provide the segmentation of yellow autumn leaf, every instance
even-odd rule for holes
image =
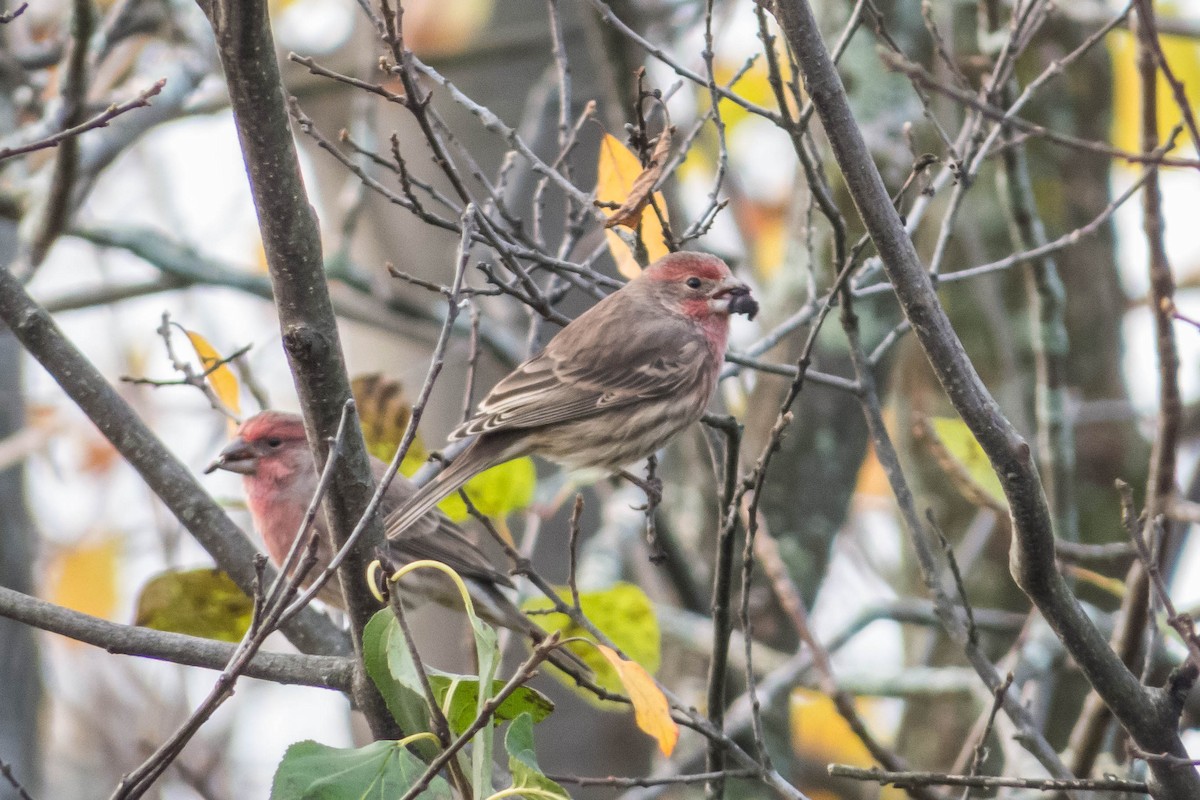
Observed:
[[[120,539],[111,535],[79,543],[58,553],[51,564],[49,597],[55,604],[108,620],[114,612],[117,600],[117,572],[121,546]]]
[[[1112,143],[1119,149],[1136,152],[1140,151],[1141,105],[1141,79],[1136,62],[1136,46],[1134,35],[1128,30],[1117,29],[1109,33],[1106,39],[1113,76]],[[1161,34],[1159,40],[1166,60],[1175,76],[1183,83],[1188,102],[1193,109],[1200,105],[1200,43],[1189,37]],[[1158,77],[1158,128],[1163,137],[1183,119],[1168,82],[1160,70]],[[1163,16],[1173,16],[1168,6],[1157,12]],[[1141,170],[1139,165],[1131,165],[1117,161],[1124,166]],[[1188,139],[1185,135],[1179,139],[1176,149]]]
[[[237,378],[227,364],[213,367],[221,362],[222,357],[202,335],[190,330],[184,330],[207,374],[206,379],[222,403],[236,414],[240,414],[239,385]]]
[[[412,409],[400,382],[373,373],[356,376],[350,383],[358,407],[361,425],[368,450],[374,457],[390,462],[400,444],[411,417]],[[501,520],[509,514],[525,508],[532,502],[536,481],[536,470],[531,458],[525,457],[496,466],[472,478],[462,487],[481,514]],[[409,478],[426,464],[430,454],[418,435],[413,441],[400,466],[400,473]],[[460,522],[470,517],[465,504],[456,492],[437,506],[454,521]]]
[[[993,501],[1005,508],[1007,503],[1002,486],[985,453],[971,431],[961,419],[955,418],[936,417],[931,420],[934,435],[952,459],[964,469],[967,477],[975,487],[984,492]]]
[[[641,730],[656,739],[663,755],[669,757],[672,753],[679,737],[678,725],[671,719],[669,705],[665,696],[655,683],[653,677],[638,663],[621,658],[613,649],[599,643],[597,647],[619,675],[634,707],[636,723]]]
[[[611,134],[605,134],[599,149],[596,194],[596,202],[620,206],[626,202],[643,170],[643,166],[637,156]],[[667,254],[663,227],[653,206],[648,204],[641,212],[641,222],[636,234],[645,250],[647,264]],[[637,256],[621,236],[609,227],[605,232],[611,254],[616,262],[620,274],[629,279],[635,278],[642,271]],[[667,216],[666,204],[661,192],[655,192],[653,196],[655,205]]]
[[[867,748],[838,711],[834,701],[828,696],[818,691],[801,687],[793,690],[789,698],[789,724],[793,751],[807,759],[822,763],[841,763],[864,768],[874,766],[875,762]],[[876,698],[855,698],[855,709],[869,728],[872,722],[878,723],[880,704]],[[884,787],[879,794],[880,800],[899,800],[907,795],[894,787]]]
[[[770,84],[769,70],[765,59],[760,58],[744,73],[733,87],[733,91],[748,102],[758,106],[778,110],[778,102],[774,89]],[[722,119],[728,132],[751,116],[750,111],[724,97],[719,104]],[[719,59],[714,65],[714,78],[719,85],[726,87],[743,67],[743,63]],[[786,85],[791,79],[790,62],[781,38],[776,37],[775,46],[782,79]],[[706,108],[710,107],[710,92],[702,84],[698,89],[700,103]],[[795,115],[798,109],[790,91],[785,88],[784,95],[790,114]]]
[[[502,519],[511,513],[528,507],[533,499],[536,482],[536,468],[531,458],[523,457],[493,467],[474,477],[463,486],[463,490],[479,512],[486,516]],[[454,521],[464,521],[469,515],[465,503],[457,492],[441,502],[438,507]]]

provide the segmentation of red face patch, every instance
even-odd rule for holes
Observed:
[[[302,419],[298,415],[277,411],[265,411],[245,421],[239,429],[239,434],[242,439],[248,442],[258,442],[270,437],[278,438],[284,441],[305,441],[306,437]]]
[[[687,252],[676,252],[668,255],[648,267],[643,273],[643,277],[649,280],[668,282],[680,281],[693,276],[706,280],[720,281],[732,276],[729,268],[720,258],[708,254]]]

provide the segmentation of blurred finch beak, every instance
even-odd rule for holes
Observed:
[[[759,310],[759,305],[752,295],[748,286],[740,281],[733,279],[726,279],[712,296],[712,303],[714,308],[723,310],[730,314],[744,314],[752,321]]]
[[[208,474],[220,469],[242,474],[253,474],[256,467],[257,458],[250,445],[240,438],[236,438],[227,445],[205,469],[203,473]]]

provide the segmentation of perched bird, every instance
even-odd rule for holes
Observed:
[[[753,318],[759,308],[746,284],[736,279],[722,259],[702,253],[676,252],[656,261],[637,277],[568,324],[541,351],[496,384],[471,417],[451,434],[451,440],[476,437],[455,460],[384,520],[388,538],[400,537],[435,505],[481,471],[514,458],[534,454],[570,468],[599,468],[615,472],[656,452],[672,436],[701,417],[714,394],[726,349],[730,314],[741,313]]]
[[[243,422],[234,438],[205,470],[206,474],[221,469],[242,474],[249,510],[271,560],[281,566],[300,528],[306,510],[317,488],[318,475],[299,415],[267,410]],[[424,515],[402,535],[387,541],[384,551],[398,567],[419,559],[438,560],[453,568],[466,582],[479,617],[539,640],[546,634],[526,617],[500,590],[513,587],[508,577],[497,571],[474,543],[441,512],[434,510]],[[421,569],[408,574],[402,584],[406,596],[416,595],[452,608],[462,608],[461,596],[452,581],[440,571]],[[382,501],[383,513],[402,505],[415,490],[403,475],[395,475]],[[331,562],[331,547],[322,514],[314,519],[317,542],[317,565],[310,574],[313,578]],[[345,603],[336,581],[329,581],[318,596],[325,602],[341,609]],[[388,466],[373,457],[370,462],[377,482]]]

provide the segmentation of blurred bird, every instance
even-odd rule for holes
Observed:
[[[514,458],[534,454],[571,468],[600,468],[614,473],[658,451],[672,436],[701,417],[714,394],[725,353],[731,313],[753,318],[759,308],[747,285],[735,278],[722,260],[706,253],[676,252],[656,261],[637,277],[568,324],[541,351],[500,381],[479,404],[476,413],[451,434],[450,440],[476,437],[455,460],[384,519],[388,538],[399,538],[435,505],[481,471]],[[658,487],[642,485],[652,494]]]
[[[277,566],[282,564],[299,530],[306,510],[317,489],[318,477],[301,418],[295,414],[267,410],[243,422],[235,437],[205,470],[207,474],[219,469],[242,474],[249,510],[269,556]],[[466,583],[477,613],[483,619],[540,641],[547,635],[518,609],[500,589],[514,586],[507,576],[495,569],[480,550],[453,522],[435,509],[419,518],[403,535],[389,539],[380,551],[398,567],[422,558],[440,561],[454,569]],[[401,583],[406,598],[420,597],[457,610],[463,608],[460,593],[449,577],[437,570],[419,569],[406,576]],[[401,506],[415,490],[404,476],[396,474],[382,500],[383,513]],[[314,577],[330,563],[332,551],[323,515],[315,517],[317,563],[309,577]],[[318,596],[329,605],[344,609],[344,600],[336,579],[326,583]],[[371,466],[377,482],[388,465],[372,457]]]

